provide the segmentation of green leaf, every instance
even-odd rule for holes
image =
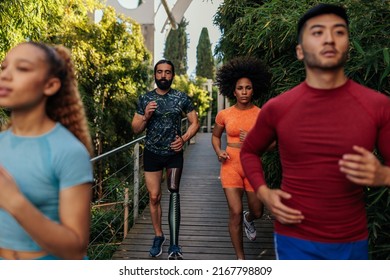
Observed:
[[[358,42],[357,40],[352,40],[352,43],[354,47],[358,52],[359,53],[362,55],[365,55],[365,53],[362,47]]]
[[[385,79],[388,78],[388,77],[390,73],[390,64],[388,64],[388,65],[383,73],[380,78],[380,84],[382,84]]]
[[[388,65],[390,64],[390,60],[389,47],[388,49],[387,47],[383,49],[383,54],[385,63]]]

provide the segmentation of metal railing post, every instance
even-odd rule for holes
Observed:
[[[125,188],[124,203],[124,227],[123,238],[126,238],[128,231],[129,225],[128,221],[129,213],[129,188]]]
[[[207,132],[210,133],[212,132],[211,125],[212,125],[211,121],[212,107],[212,102],[211,100],[210,103],[210,107],[208,111],[207,118]],[[207,81],[207,91],[209,92],[209,96],[211,99],[212,100],[212,81],[213,80],[209,79]]]
[[[138,217],[139,207],[139,181],[140,183],[139,176],[139,157],[140,159],[139,152],[139,148],[140,146],[138,142],[137,142],[134,147],[134,167],[133,171],[134,177],[134,185],[133,204],[133,223],[135,223],[135,221]]]

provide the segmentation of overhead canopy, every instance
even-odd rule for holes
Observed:
[[[166,1],[167,0],[161,0],[162,3],[168,15],[166,20],[161,30],[161,33],[163,33],[165,29],[167,24],[170,22],[171,28],[173,29],[177,29],[177,24],[180,23],[184,15],[184,14],[189,6],[191,4],[192,0],[177,0],[173,8],[170,10]]]

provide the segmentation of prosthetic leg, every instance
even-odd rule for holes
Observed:
[[[183,259],[181,249],[178,244],[179,235],[180,219],[181,216],[180,211],[180,203],[179,186],[182,170],[181,168],[173,168],[167,170],[167,179],[168,189],[170,193],[169,210],[169,216],[170,238],[170,246],[168,252],[168,259],[174,259],[179,260]]]

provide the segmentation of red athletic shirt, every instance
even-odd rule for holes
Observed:
[[[358,84],[350,79],[343,86],[329,90],[314,89],[308,86],[305,82],[271,100],[264,105],[253,129],[248,133],[241,150],[241,160],[244,171],[251,184],[256,190],[265,183],[260,156],[275,139],[278,143],[283,175],[281,189],[291,194],[292,198],[283,202],[290,207],[301,210],[305,218],[301,224],[293,225],[285,225],[275,222],[275,231],[280,234],[320,242],[330,242],[334,243],[356,241],[366,239],[368,236],[363,187],[354,184],[347,180],[344,174],[340,172],[338,162],[344,153],[354,153],[351,146],[358,145],[372,151],[376,144],[385,159],[385,164],[390,166],[390,99],[384,95]]]

